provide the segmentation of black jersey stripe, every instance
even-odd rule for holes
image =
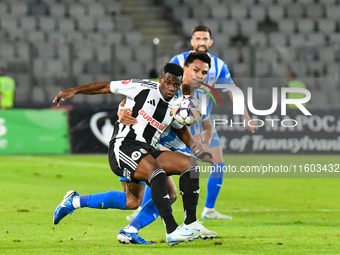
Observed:
[[[115,139],[118,133],[119,129],[119,121],[116,121],[114,125],[113,133],[111,138],[110,143],[110,145],[113,140],[114,139]]]
[[[152,139],[155,134],[157,131],[158,130],[154,127],[149,124],[151,123],[148,123],[143,133],[143,137],[145,138],[147,143],[150,144],[151,144]]]
[[[134,108],[133,106],[133,111],[132,115],[135,119],[138,115],[139,110],[141,110],[146,101],[147,98],[150,92],[150,89],[145,89],[147,90],[142,90],[134,99],[135,103],[136,101]]]
[[[168,103],[160,99],[156,107],[156,110],[153,115],[153,118],[159,122],[162,122],[164,119],[166,115],[168,107]]]
[[[142,90],[134,99],[135,103],[136,102],[132,110],[133,111],[132,116],[137,119],[138,113],[142,108],[145,103],[148,96],[150,92],[150,89],[146,89],[148,90]],[[126,137],[130,138],[131,139],[136,139],[136,134],[133,128],[130,128],[130,130]]]
[[[164,119],[166,115],[168,107],[168,103],[160,99],[156,107],[156,109],[153,115],[153,118],[157,121],[161,123]],[[153,137],[157,131],[158,130],[149,123],[145,129],[143,133],[143,137],[145,138],[148,143],[151,143]]]

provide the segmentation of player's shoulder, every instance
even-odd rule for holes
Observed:
[[[132,79],[132,81],[130,81],[134,84],[138,84],[141,88],[142,87],[150,89],[157,89],[159,85],[159,83],[157,82],[146,79]]]
[[[145,90],[154,90],[158,89],[159,83],[155,82],[145,79],[131,79],[129,80],[125,80],[111,81],[110,83],[110,87],[112,92],[118,92],[116,93],[123,92],[127,93],[130,91],[134,91],[135,92]]]
[[[218,57],[214,55],[209,53],[209,55],[211,59],[211,61],[217,61],[222,63],[225,64],[225,62],[221,59]]]
[[[185,62],[184,61],[190,53],[192,51],[186,51],[188,52],[183,52],[178,54],[174,56],[173,57],[170,61],[172,63],[182,64],[181,63],[181,62]]]

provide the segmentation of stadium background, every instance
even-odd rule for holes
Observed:
[[[271,87],[287,86],[286,74],[292,69],[304,83],[313,96],[307,106],[314,116],[306,131],[314,134],[310,139],[320,138],[332,140],[324,152],[337,153],[340,147],[337,136],[339,130],[338,115],[340,92],[339,76],[340,64],[340,26],[339,21],[340,6],[338,0],[234,0],[230,1],[216,0],[165,0],[161,1],[143,0],[82,0],[72,1],[64,0],[20,1],[0,0],[0,63],[8,68],[8,74],[14,78],[17,84],[15,96],[15,109],[40,109],[53,107],[51,101],[60,90],[96,81],[137,78],[149,78],[160,72],[161,68],[173,55],[191,49],[190,40],[192,28],[199,24],[207,25],[212,31],[214,43],[209,52],[218,56],[226,62],[236,83],[245,93],[247,87],[253,87],[255,106],[259,109],[268,109],[271,105]],[[108,95],[98,95],[94,96],[78,95],[66,104],[66,109],[88,112],[88,108],[93,108],[92,112],[108,111],[109,107],[114,109],[123,97]],[[92,117],[85,114],[83,119],[79,119],[79,124],[70,118],[71,151],[75,153],[105,153],[97,139],[92,140],[90,146],[88,141],[73,139],[86,122],[88,134],[93,136],[89,121]],[[1,148],[13,145],[8,139],[11,123],[17,124],[15,114],[8,114],[7,120],[2,120]],[[227,127],[220,128],[225,142],[228,136],[223,130],[229,131],[229,137],[239,136],[246,131],[238,129],[234,131]],[[302,137],[302,133],[275,132],[274,138]],[[260,23],[268,16],[277,25],[263,27]],[[222,110],[231,116],[230,100],[226,99]],[[292,153],[288,150],[273,150],[269,146],[265,153]],[[319,153],[317,140],[316,145],[302,153]],[[2,152],[7,153],[19,152],[23,144],[16,144],[13,150]],[[230,150],[228,144],[224,146],[226,153],[237,153],[241,150]],[[43,137],[34,140],[56,141],[57,139]],[[103,119],[97,128],[103,136]],[[69,148],[60,148],[59,153],[68,152]],[[243,152],[257,152],[251,148]],[[52,153],[42,148],[41,153]],[[115,121],[116,116],[112,115],[110,120]],[[287,115],[300,113],[290,111]]]
[[[310,167],[321,163],[323,168],[338,164],[339,104],[339,49],[340,39],[339,22],[340,4],[338,0],[240,0],[193,0],[131,1],[59,0],[33,1],[0,0],[0,63],[8,68],[17,85],[14,109],[0,111],[0,254],[134,254],[141,252],[148,254],[210,254],[339,254],[339,184],[337,178],[324,178],[317,172],[317,179],[305,172],[299,177],[293,174],[287,178],[262,175],[257,178],[225,178],[216,209],[233,217],[232,221],[205,221],[205,226],[218,232],[220,239],[210,240],[199,240],[170,249],[165,243],[163,224],[159,221],[140,232],[145,239],[157,241],[156,247],[124,246],[116,242],[115,235],[126,224],[125,217],[130,213],[117,210],[81,210],[68,217],[58,227],[52,224],[52,213],[67,189],[75,188],[81,195],[122,189],[118,179],[114,177],[108,167],[105,143],[115,117],[115,108],[121,98],[114,96],[77,96],[63,105],[62,110],[56,110],[51,102],[59,90],[94,81],[149,76],[149,72],[155,65],[157,70],[175,54],[191,49],[189,42],[191,28],[199,23],[211,27],[215,42],[210,51],[223,59],[228,65],[237,85],[244,90],[250,82],[255,92],[255,107],[268,109],[270,88],[284,86],[288,69],[292,68],[305,83],[313,96],[307,107],[313,114],[300,131],[261,128],[255,135],[261,135],[268,140],[261,151],[246,147],[242,151],[242,144],[251,134],[241,128],[219,127],[223,142],[237,138],[225,148],[225,162],[234,166],[287,165],[292,164]],[[277,32],[264,33],[257,30],[257,23],[267,11],[280,27]],[[300,139],[300,150],[279,150],[274,145],[280,144],[279,139]],[[202,178],[198,212],[203,211],[207,178]],[[173,206],[176,220],[183,220],[183,209],[180,199]],[[215,107],[220,118],[229,118],[231,110],[225,99],[222,104],[228,108],[219,113],[220,105]],[[249,39],[238,42],[231,39],[240,32]],[[322,141],[335,140],[334,150],[322,145]],[[289,110],[289,116],[304,119],[300,111]],[[298,153],[320,153],[337,155],[290,155]],[[243,155],[263,152],[271,155]],[[156,48],[153,38],[160,38]],[[86,153],[86,155],[67,155],[70,153]],[[337,177],[339,173],[330,173],[329,177]]]

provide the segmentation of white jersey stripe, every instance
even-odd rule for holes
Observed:
[[[136,167],[139,165],[130,157],[121,151],[120,152],[120,156],[124,158],[125,160],[130,161],[132,161],[130,163]]]
[[[184,55],[180,55],[178,56],[179,66],[180,64],[183,68],[184,64],[185,58],[184,60]]]
[[[116,139],[115,143],[114,144],[114,151],[115,157],[119,167],[121,167],[120,164],[119,157],[120,147],[123,141],[123,139]]]
[[[136,169],[138,165],[133,162],[133,160],[120,151],[119,153],[120,157],[119,159],[123,162],[130,166],[132,169]]]

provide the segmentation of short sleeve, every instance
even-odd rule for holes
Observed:
[[[119,81],[111,81],[110,84],[110,89],[112,93],[117,94],[121,94],[131,98],[133,98],[143,89],[144,89],[141,85],[140,87],[140,83],[133,82],[133,80],[123,80]]]
[[[173,57],[170,61],[170,63],[180,64],[179,63],[178,59],[177,55]]]
[[[220,84],[235,85],[231,77],[231,75],[227,66],[225,63],[223,63],[221,71],[216,83],[216,84]],[[224,88],[223,87],[222,92],[226,92],[230,89]]]

